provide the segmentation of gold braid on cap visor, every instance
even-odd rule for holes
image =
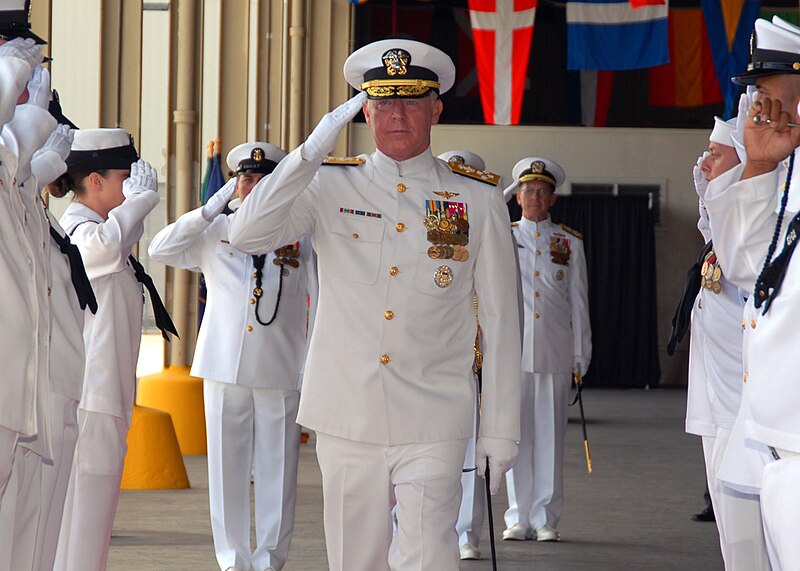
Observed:
[[[531,181],[543,181],[549,183],[555,187],[556,181],[552,178],[548,176],[542,174],[532,173],[527,173],[520,176],[519,182],[523,183]]]
[[[361,85],[361,89],[367,92],[370,97],[417,97],[425,95],[431,89],[440,89],[440,83],[431,80],[413,79],[377,79],[366,82]]]

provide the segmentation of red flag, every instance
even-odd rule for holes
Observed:
[[[537,0],[469,0],[470,14],[484,117],[487,124],[518,124],[519,122],[532,37]]]

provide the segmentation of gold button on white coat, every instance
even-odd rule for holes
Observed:
[[[352,236],[354,239],[358,239],[359,238],[359,234],[357,233],[353,233]]]
[[[401,233],[402,232],[406,229],[406,225],[403,223],[397,223],[395,229],[396,227],[396,231]]]
[[[534,277],[539,277],[540,273],[539,271],[534,271]]]
[[[399,269],[396,267],[394,266],[390,268],[389,272],[391,276],[397,276],[399,273]]]
[[[246,328],[247,331],[250,332],[254,329],[253,328],[251,325],[248,325]]]
[[[398,183],[396,188],[399,193],[404,193],[407,189],[406,185],[402,183]]]
[[[386,365],[391,361],[390,357],[387,355],[385,354],[381,356],[380,359],[381,364]]]
[[[384,312],[384,316],[386,320],[392,320],[394,316],[394,315],[393,311],[389,310],[388,310]]]
[[[252,304],[250,305],[255,304],[255,299],[251,298],[249,301],[249,303]]]
[[[536,319],[540,318],[540,314],[536,313],[534,313],[534,316]]]

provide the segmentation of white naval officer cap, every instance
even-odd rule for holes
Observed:
[[[366,91],[369,99],[398,98],[420,98],[425,96],[432,90],[442,95],[453,86],[455,78],[455,67],[450,57],[442,51],[434,47],[418,41],[403,39],[387,39],[374,42],[360,48],[351,54],[344,63],[343,70],[346,81],[358,91]]]
[[[229,151],[226,160],[228,167],[238,175],[243,174],[255,173],[260,174],[268,174],[272,172],[280,161],[286,156],[286,152],[279,147],[270,143],[260,142],[248,142],[238,145]]]
[[[733,147],[735,146],[732,137],[736,129],[737,118],[735,117],[726,121],[715,115],[715,124],[709,137],[709,141],[722,145]]]
[[[438,155],[438,158],[448,162],[461,163],[475,168],[479,170],[485,170],[485,162],[479,155],[473,152],[465,150],[452,150]]]
[[[543,181],[551,185],[554,191],[564,183],[565,179],[565,174],[561,166],[554,161],[540,157],[527,157],[517,162],[512,171],[514,182],[504,190],[504,199],[508,202],[514,194],[519,193],[519,188],[522,183],[537,180]]]
[[[742,85],[754,85],[758,78],[770,75],[783,74],[800,74],[800,28],[784,20],[777,16],[773,16],[772,22],[757,18],[751,38],[751,58],[744,73],[732,78],[733,82]]]
[[[66,160],[67,172],[91,172],[108,169],[117,170],[123,170],[130,169],[131,164],[139,160],[139,156],[134,144],[132,135],[124,129],[118,128],[100,128],[92,129],[73,130],[74,136],[70,152]]]

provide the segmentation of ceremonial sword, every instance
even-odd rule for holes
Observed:
[[[571,406],[577,402],[579,406],[584,442],[584,448],[588,474],[592,474],[592,463],[591,459],[586,426],[586,422],[583,405],[582,396],[582,390],[583,382],[581,373],[578,371],[573,374],[573,380],[575,383],[577,390],[576,397],[570,405]]]

